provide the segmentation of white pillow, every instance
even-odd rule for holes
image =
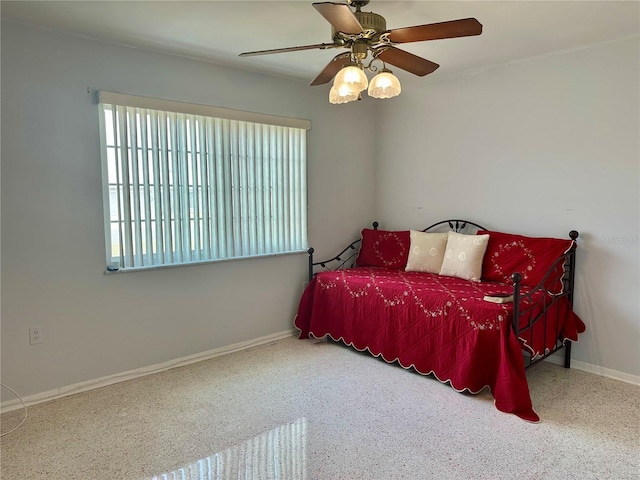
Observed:
[[[410,245],[407,263],[404,271],[409,271],[426,272],[439,274],[441,269],[448,239],[448,233],[427,233],[419,231],[410,230]]]
[[[483,260],[487,247],[489,238],[489,234],[477,235],[466,235],[450,231],[448,237],[445,254],[440,272],[441,275],[456,277],[461,278],[475,282],[479,282],[482,275],[482,268]]]

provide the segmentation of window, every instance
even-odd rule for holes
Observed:
[[[310,128],[308,121],[104,92],[100,92],[99,97],[107,262],[108,270],[141,268],[302,251],[307,248],[306,201],[306,130]]]

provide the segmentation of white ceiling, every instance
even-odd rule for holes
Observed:
[[[247,51],[331,42],[330,24],[312,7],[312,0],[269,1],[3,1],[0,5],[0,12],[3,18],[69,32],[114,43],[181,55],[245,69],[311,81],[334,56],[344,50],[314,50],[241,58],[237,54]],[[362,10],[375,12],[385,16],[388,29],[473,17],[483,23],[483,33],[479,36],[405,44],[401,48],[440,64],[440,69],[431,74],[432,78],[504,64],[519,59],[573,49],[640,34],[640,1],[381,1],[373,0]],[[395,73],[402,79],[412,76],[396,69]]]

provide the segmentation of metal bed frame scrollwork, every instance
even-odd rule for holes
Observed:
[[[511,276],[513,283],[513,320],[512,327],[517,337],[526,332],[532,332],[535,326],[542,322],[544,334],[546,340],[548,327],[547,316],[550,308],[563,297],[567,297],[570,305],[573,305],[576,241],[579,235],[578,231],[572,230],[569,234],[573,244],[569,251],[556,259],[538,285],[526,293],[522,293],[521,283],[523,278],[521,273],[515,271]],[[354,267],[359,250],[360,238],[350,244],[334,257],[325,260],[313,262],[314,248],[308,248],[308,278],[310,282],[317,272],[322,270],[329,271]],[[556,342],[554,348],[546,350],[543,355],[531,357],[528,350],[524,350],[526,359],[524,368],[528,368],[564,348],[564,368],[570,368],[572,342],[567,339],[560,339],[559,325],[555,324]],[[460,219],[450,219],[435,223],[420,231],[427,232],[433,232],[443,227],[459,233],[488,229],[474,222]],[[562,282],[563,287],[560,293],[549,292],[545,286],[558,281]],[[529,317],[525,325],[521,325],[520,317],[525,315]],[[535,309],[540,311],[535,316],[529,315],[530,311]],[[373,229],[378,230],[379,222],[372,222]],[[560,274],[558,269],[558,265],[564,265]],[[544,292],[536,298],[538,292]]]

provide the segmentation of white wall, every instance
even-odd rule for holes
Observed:
[[[378,144],[376,199],[378,216],[388,228],[424,228],[433,222],[450,217],[468,218],[494,229],[536,236],[566,237],[572,228],[580,232],[578,255],[576,309],[587,325],[587,331],[574,347],[573,358],[590,364],[636,376],[640,374],[639,236],[640,232],[640,141],[639,102],[640,43],[636,37],[568,53],[527,60],[467,76],[407,85],[397,101],[381,104],[377,112],[378,125],[383,125],[384,135]]]
[[[306,254],[104,276],[105,262],[97,106],[86,87],[279,115],[311,119],[313,128],[308,137],[309,242],[321,253],[331,252],[358,234],[360,228],[373,218],[374,199],[373,102],[360,102],[350,108],[336,108],[327,104],[328,87],[308,87],[306,83],[249,73],[177,57],[102,43],[3,21],[1,34],[2,156],[2,269],[1,342],[2,382],[27,396],[69,385],[162,362],[291,329],[294,314],[307,271]],[[29,346],[28,327],[44,326],[45,344]],[[354,142],[344,124],[358,121],[360,141]],[[3,401],[13,397],[3,390]]]

